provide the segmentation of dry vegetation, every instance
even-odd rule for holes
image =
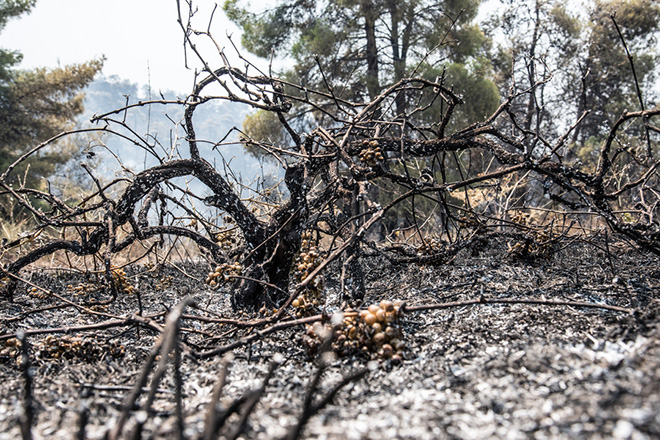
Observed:
[[[589,165],[576,162],[568,141],[583,115],[558,135],[524,127],[521,105],[536,98],[548,77],[512,91],[486,120],[449,134],[446,130],[461,99],[445,84],[412,76],[392,85],[370,103],[349,102],[328,89],[313,91],[263,73],[247,62],[242,70],[201,55],[191,40],[197,35],[183,22],[187,51],[207,68],[186,100],[141,102],[94,117],[100,127],[87,130],[123,137],[148,153],[155,165],[103,183],[89,170],[95,190],[73,206],[60,200],[56,193],[8,185],[8,176],[20,162],[57,139],[38,145],[0,175],[0,186],[32,219],[16,238],[3,242],[0,366],[4,387],[0,404],[0,430],[25,437],[164,438],[289,438],[478,437],[659,436],[660,408],[657,323],[660,243],[657,109],[623,113],[596,151],[598,160]],[[276,145],[249,138],[204,140],[195,137],[194,111],[214,99],[225,99],[276,114],[288,144]],[[168,146],[136,134],[121,117],[135,105],[185,106],[184,135]],[[245,185],[226,167],[213,166],[216,152],[235,144],[262,151],[281,171]],[[393,104],[400,93],[420,104],[403,115],[393,115]],[[442,107],[442,119],[426,125],[420,116],[433,105]],[[288,116],[293,102],[310,112],[303,123]]]

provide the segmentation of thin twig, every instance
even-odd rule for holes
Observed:
[[[32,440],[32,427],[34,415],[33,390],[33,372],[31,368],[29,353],[30,345],[27,336],[24,332],[18,332],[17,338],[21,344],[21,362],[20,366],[24,382],[22,405],[20,415],[20,423],[22,438],[24,440]]]
[[[274,360],[270,363],[268,371],[259,388],[249,393],[246,400],[241,407],[240,416],[239,420],[236,423],[234,431],[225,437],[229,440],[236,440],[244,432],[248,418],[253,411],[256,405],[262,397],[264,395],[266,387],[273,375],[275,370],[281,363],[276,360]]]
[[[614,25],[622,43],[628,60],[630,64],[635,86],[637,97],[639,101],[642,112],[645,111],[645,107],[640,86],[635,69],[633,57],[629,51],[627,44],[621,30],[618,25],[615,18],[617,13],[612,13],[610,17]],[[646,132],[647,148],[647,156],[652,159],[653,156],[652,145],[647,120],[643,119]]]
[[[203,440],[212,440],[216,438],[218,432],[221,428],[224,421],[220,416],[221,409],[220,406],[220,399],[227,380],[230,365],[233,360],[233,354],[228,354],[222,359],[220,374],[216,383],[214,386],[210,401],[207,407],[204,429],[202,436]]]
[[[611,305],[586,302],[581,301],[559,300],[526,299],[506,298],[489,298],[482,296],[478,299],[436,304],[409,306],[404,307],[406,312],[414,312],[462,307],[474,305],[488,305],[501,304],[514,305],[518,304],[525,305],[534,305],[556,307],[566,306],[571,307],[593,308],[628,314],[634,314],[634,309]]]
[[[475,305],[487,305],[502,304],[513,305],[517,304],[556,307],[564,306],[601,309],[626,314],[634,314],[634,309],[611,305],[579,301],[503,298],[489,298],[482,296],[477,299],[445,303],[411,306],[406,306],[404,311],[413,312],[441,309],[456,308]],[[293,320],[279,322],[271,326],[255,331],[244,337],[226,345],[207,351],[195,354],[198,358],[203,359],[219,355],[253,342],[272,333],[297,326],[330,320],[332,317],[322,314]],[[342,316],[357,316],[358,312],[346,312]]]

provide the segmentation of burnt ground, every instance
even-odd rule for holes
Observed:
[[[368,287],[366,305],[385,299],[404,300],[412,306],[486,297],[583,301],[634,308],[635,314],[567,306],[484,304],[407,313],[402,320],[410,355],[400,366],[353,357],[333,359],[323,375],[317,395],[322,395],[346,375],[368,365],[370,369],[364,378],[342,388],[329,405],[310,419],[301,437],[330,439],[389,438],[660,438],[660,329],[658,325],[660,290],[660,259],[620,244],[609,244],[609,254],[602,242],[572,241],[546,258],[516,259],[507,253],[504,244],[473,252],[465,251],[451,262],[438,266],[396,265],[382,258],[364,258]],[[77,326],[108,321],[110,317],[92,316],[73,307],[47,308],[62,301],[20,288],[13,302],[0,306],[1,333],[69,326],[72,331],[29,336],[35,405],[34,438],[74,438],[78,432],[82,413],[87,414],[86,437],[99,439],[116,421],[126,397],[158,337],[157,332],[129,325],[77,332]],[[278,352],[286,359],[275,371],[248,422],[243,438],[278,438],[286,434],[301,412],[305,392],[317,366],[301,342],[305,330],[298,327],[277,332],[236,350],[221,402],[226,404],[260,386],[272,359]],[[123,318],[138,311],[140,298],[143,315],[163,313],[190,294],[201,308],[189,313],[206,316],[231,316],[228,296],[203,284],[208,267],[200,264],[149,272],[146,268],[134,269],[127,278],[136,289],[105,306],[92,306],[95,310]],[[220,356],[199,360],[192,354],[236,340],[246,332],[226,325],[186,318],[181,366],[185,434],[192,439],[202,435],[205,412],[221,369]],[[0,341],[0,438],[20,437],[19,416],[24,385],[13,340]],[[173,439],[175,432],[175,397],[171,370],[161,383],[145,426],[145,437]],[[27,275],[35,285],[44,286],[67,299],[81,304],[99,293],[75,287],[95,284],[94,280],[72,273],[40,270]],[[337,269],[325,277],[329,311],[337,305]]]

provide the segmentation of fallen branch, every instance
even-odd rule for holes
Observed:
[[[455,308],[478,305],[491,305],[500,304],[513,305],[517,304],[553,307],[577,307],[599,309],[632,315],[636,311],[634,309],[617,306],[587,302],[563,300],[520,299],[504,298],[488,298],[483,295],[477,299],[452,302],[412,306],[403,305],[403,312],[419,312],[431,310]],[[328,322],[334,318],[331,316],[339,315],[345,317],[358,316],[358,312],[351,311],[332,315],[320,314],[308,317],[292,320],[283,321],[263,329],[257,330],[234,342],[200,353],[196,353],[195,356],[202,359],[220,355],[258,340],[272,333],[297,326],[311,324],[317,322]]]

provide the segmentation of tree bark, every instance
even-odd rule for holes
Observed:
[[[378,18],[378,12],[376,7],[371,0],[364,0],[361,4],[361,11],[365,21],[364,26],[366,41],[366,46],[365,57],[367,64],[367,75],[366,82],[370,100],[373,100],[380,93],[379,74],[379,65],[377,44],[376,37],[376,22]]]

